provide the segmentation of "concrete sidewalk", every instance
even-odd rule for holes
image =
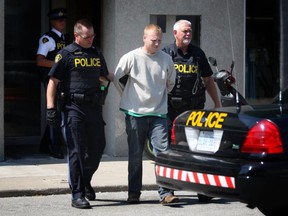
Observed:
[[[22,196],[43,195],[57,194],[70,193],[67,177],[68,175],[68,167],[66,159],[60,160],[45,155],[38,154],[17,158],[9,158],[5,161],[0,163],[0,197]],[[91,184],[96,192],[123,191],[127,191],[128,173],[128,163],[126,157],[114,157],[103,155],[102,161],[97,171],[94,175]],[[143,190],[157,189],[154,171],[154,165],[153,161],[144,159],[143,162]]]

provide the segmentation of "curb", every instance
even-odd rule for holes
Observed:
[[[8,197],[33,196],[42,196],[55,195],[66,194],[70,194],[71,192],[69,188],[48,188],[50,189],[38,190],[32,190],[34,189],[28,190],[2,190],[0,194],[0,198]],[[96,192],[96,193],[111,192],[115,192],[128,191],[128,186],[120,185],[118,186],[109,186],[93,187]],[[157,190],[158,186],[154,184],[150,184],[152,185],[144,185],[142,186],[142,190]]]

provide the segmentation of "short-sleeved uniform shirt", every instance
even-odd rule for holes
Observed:
[[[56,43],[54,39],[50,36],[46,34],[44,34],[39,40],[39,44],[38,48],[37,53],[38,54],[45,56],[49,55],[48,54],[48,52],[50,52],[56,49]],[[61,32],[60,32],[54,28],[52,28],[51,31],[55,32],[59,37],[61,36]]]

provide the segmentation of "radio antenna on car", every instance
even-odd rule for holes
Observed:
[[[285,49],[286,47],[284,46],[285,42],[285,37],[283,33],[281,34],[280,35],[280,44],[279,49],[280,47],[279,54],[280,58],[280,62],[279,85],[279,105],[280,113],[282,116],[282,107],[283,103],[282,98],[283,95],[282,94],[284,90],[284,93],[285,94],[284,83],[284,73],[285,69],[284,65],[285,65],[284,58],[286,50]],[[279,14],[280,20],[280,25],[283,29],[284,24],[283,23],[284,17],[283,10],[280,10],[280,16]],[[279,4],[281,4],[280,7],[282,7],[282,2]],[[284,95],[284,97],[286,96]]]
[[[231,76],[234,68],[234,58],[235,60],[234,52],[233,39],[231,23],[230,13],[229,4],[228,0],[226,0],[227,10],[228,20],[229,24],[230,38],[232,54],[232,58],[231,71],[230,70]],[[238,87],[238,85],[239,84],[235,83],[236,90],[236,94],[235,97],[236,95],[235,101],[236,99],[236,107],[238,114],[241,110],[241,102],[239,96],[239,92],[237,91]],[[236,80],[237,78],[235,74]]]

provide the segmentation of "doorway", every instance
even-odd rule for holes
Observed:
[[[279,44],[278,45],[279,37],[279,0],[259,0],[249,1],[246,1],[246,60],[246,90],[245,94],[247,98],[253,101],[270,100],[279,92]]]
[[[42,33],[49,30],[49,25],[47,25],[47,19],[46,15],[52,6],[57,8],[60,3],[66,5],[68,13],[67,26],[67,33],[73,35],[73,26],[75,21],[80,18],[87,18],[93,22],[96,35],[94,45],[100,47],[101,43],[101,7],[102,1],[85,0],[79,1],[61,1],[41,0],[28,0],[26,1],[5,1],[5,30],[4,77],[5,81],[4,90],[5,95],[4,100],[4,121],[5,147],[19,145],[39,145],[45,129],[45,101],[45,93],[41,84],[35,61],[38,45],[38,41]],[[46,29],[42,30],[44,25]]]
[[[40,15],[41,2],[37,0],[29,0],[29,4],[27,1],[5,1],[5,34],[4,85],[4,118],[5,140],[5,144],[32,143],[36,142],[41,133],[40,121],[41,117],[40,108],[40,93],[41,91],[39,79],[35,66],[35,54],[39,36],[41,22]],[[24,142],[23,137],[27,137]]]

